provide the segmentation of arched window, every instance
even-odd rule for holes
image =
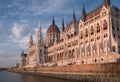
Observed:
[[[95,59],[94,62],[97,62],[97,59]]]
[[[85,33],[85,37],[88,37],[88,30],[86,28]]]
[[[103,30],[107,30],[108,26],[107,28],[107,23],[105,19],[103,25]]]
[[[100,33],[100,26],[98,22],[97,27],[97,33]]]
[[[112,48],[113,52],[116,52],[116,47],[114,45]]]
[[[95,34],[94,33],[94,29],[92,25],[91,27],[91,35]]]
[[[81,30],[81,39],[83,39],[83,32]]]
[[[112,21],[112,28],[114,31],[115,28],[113,18]]]

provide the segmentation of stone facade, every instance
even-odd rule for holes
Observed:
[[[28,54],[26,54],[23,52],[22,51],[20,58],[19,68],[21,68],[25,66],[26,66],[26,62],[27,58],[26,60],[27,55]]]
[[[76,64],[76,65],[85,64],[98,64],[103,63],[118,62],[120,59],[120,14],[120,10],[111,4],[110,0],[104,0],[103,4],[98,8],[93,11],[89,12],[91,13],[86,13],[86,11],[84,6],[83,4],[83,9],[81,14],[81,18],[79,22],[76,21],[75,10],[73,12],[73,17],[71,22],[65,28],[64,23],[64,18],[62,21],[62,27],[61,32],[58,27],[55,23],[54,16],[53,19],[52,23],[50,26],[47,31],[46,38],[45,42],[43,42],[43,39],[41,27],[40,25],[37,27],[40,27],[38,31],[38,34],[36,40],[36,44],[33,44],[32,37],[32,33],[30,37],[28,52],[27,61],[27,62],[26,66],[31,67],[33,67],[37,65],[42,66],[42,65],[47,66],[64,66]]]

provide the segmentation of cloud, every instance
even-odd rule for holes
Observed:
[[[13,26],[12,31],[13,35],[17,38],[20,38],[27,35],[29,32],[28,24],[22,24],[14,23]]]
[[[21,23],[20,24],[16,23],[13,23],[13,28],[12,26],[11,32],[12,34],[10,36],[10,40],[8,42],[12,41],[12,43],[13,43],[24,49],[28,48],[27,47],[27,43],[29,38],[30,28],[28,24],[27,25],[27,21],[23,20],[20,20]]]

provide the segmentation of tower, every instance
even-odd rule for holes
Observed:
[[[39,20],[38,25],[38,30],[36,40],[36,64],[38,65],[39,64],[43,64],[44,62],[44,45],[43,38],[41,24]]]
[[[29,40],[28,47],[30,48],[33,44],[33,40],[32,31],[31,31]]]
[[[43,46],[43,38],[41,25],[40,20],[38,23],[38,30],[37,34],[36,41],[37,46],[40,46],[38,47]]]
[[[81,15],[81,19],[84,23],[86,19],[86,13],[85,8],[83,3],[82,14]]]
[[[73,11],[73,16],[72,23],[76,23],[76,20],[75,9]]]
[[[62,20],[62,32],[65,32],[64,20],[64,17]]]

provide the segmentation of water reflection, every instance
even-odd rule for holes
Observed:
[[[7,72],[3,71],[5,72],[0,72],[0,82],[76,82],[78,81],[73,81],[67,80],[57,79],[45,77],[35,76],[26,75],[13,73],[9,72]]]

